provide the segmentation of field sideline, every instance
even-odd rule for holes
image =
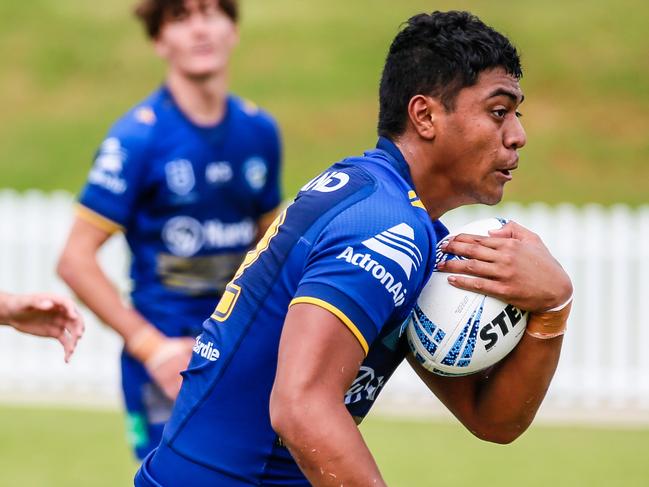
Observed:
[[[389,485],[395,487],[464,486],[533,487],[607,487],[613,484],[628,487],[649,486],[649,466],[646,455],[649,438],[649,429],[552,427],[540,424],[536,425],[515,443],[507,446],[484,443],[474,438],[454,421],[402,421],[371,416],[361,427]],[[136,466],[125,446],[121,413],[111,411],[99,411],[50,408],[0,407],[0,457],[2,461],[0,472],[0,486],[43,487],[112,487],[132,485],[132,476]]]

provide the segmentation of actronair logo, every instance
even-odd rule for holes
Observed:
[[[217,360],[220,356],[219,350],[215,348],[212,342],[210,341],[206,343],[201,340],[201,336],[197,336],[195,344],[193,348],[193,352],[208,360],[213,362]]]
[[[423,258],[421,253],[414,242],[414,229],[405,223],[401,223],[369,239],[362,242],[368,248],[381,254],[397,263],[404,271],[408,279],[410,279],[412,268],[416,270],[421,264]]]
[[[397,263],[404,271],[409,280],[413,268],[417,269],[422,261],[422,257],[414,242],[414,231],[408,224],[403,223],[362,242],[366,247]],[[397,280],[394,276],[369,253],[356,252],[349,245],[337,258],[345,261],[366,271],[379,281],[392,296],[396,307],[400,306],[404,303],[407,292],[402,282]]]

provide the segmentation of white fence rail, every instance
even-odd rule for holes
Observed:
[[[645,419],[649,418],[649,322],[645,311],[649,300],[649,206],[633,209],[621,205],[608,208],[592,205],[578,208],[570,205],[549,206],[540,204],[525,206],[509,204],[497,208],[469,207],[456,210],[443,219],[450,229],[480,217],[497,215],[513,219],[538,233],[571,275],[575,288],[575,302],[560,364],[544,408],[553,411],[591,412],[603,411],[637,411]],[[52,402],[93,403],[113,406],[120,401],[118,368],[119,340],[84,309],[87,331],[71,364],[65,366],[58,343],[22,335],[4,327],[0,331],[0,398],[23,401],[39,399]],[[72,218],[72,197],[65,193],[42,194],[37,192],[18,193],[0,190],[0,289],[13,292],[51,291],[68,294],[67,288],[54,274],[55,262],[64,242]],[[388,385],[379,404],[405,410],[413,406],[433,404],[429,394],[406,368],[402,368]],[[125,245],[121,238],[113,238],[101,253],[103,267],[125,293],[128,285]]]

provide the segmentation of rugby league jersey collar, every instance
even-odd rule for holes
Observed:
[[[411,177],[409,166],[400,150],[392,141],[385,137],[381,136],[378,140],[376,148],[387,153],[389,157],[387,159],[388,161],[407,183],[414,189],[414,183]]]

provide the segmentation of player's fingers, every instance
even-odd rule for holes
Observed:
[[[55,308],[55,302],[48,298],[40,298],[36,300],[31,304],[32,309],[35,309],[41,311],[49,311]]]
[[[76,319],[68,320],[64,329],[64,335],[66,335],[69,340],[71,346],[67,348],[71,350],[66,349],[66,362],[68,362],[78,343],[80,339],[85,331],[85,325],[80,314]]]
[[[53,304],[47,309],[55,310],[70,319],[76,319],[79,317],[79,313],[73,301],[67,297],[50,295],[43,301],[49,301]]]
[[[68,319],[65,327],[77,341],[82,336],[85,331],[85,325],[82,317],[79,315],[72,319]]]
[[[480,294],[484,294],[498,298],[503,297],[503,287],[499,282],[488,279],[477,277],[471,277],[460,275],[450,275],[448,278],[448,282],[452,285],[461,289],[475,292]]]
[[[68,335],[71,343],[71,351],[66,356],[66,362],[68,362],[78,343],[83,334],[84,330],[83,326],[79,327],[76,323],[74,326],[65,329],[64,334]]]
[[[64,350],[64,359],[67,364],[75,349],[77,340],[72,335],[68,330],[64,329],[57,338],[62,345]]]
[[[460,274],[488,278],[497,278],[499,274],[498,266],[492,263],[474,259],[454,259],[441,263],[437,266],[439,271],[447,273]]]
[[[458,234],[450,240],[447,246],[456,243],[478,244],[484,247],[496,250],[501,249],[511,238],[490,236],[482,236],[467,234]]]
[[[498,252],[494,249],[484,245],[479,241],[468,241],[453,239],[442,249],[444,253],[451,254],[471,259],[477,259],[486,262],[492,262],[496,260]]]

